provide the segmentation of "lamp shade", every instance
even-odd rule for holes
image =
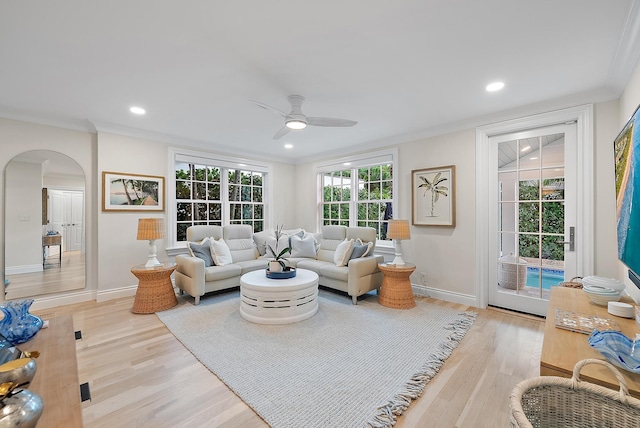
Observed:
[[[164,220],[161,218],[140,218],[138,224],[137,240],[152,240],[161,239],[165,237],[164,228]]]
[[[405,240],[410,239],[410,231],[409,224],[408,220],[389,220],[388,227],[387,237],[390,239]]]

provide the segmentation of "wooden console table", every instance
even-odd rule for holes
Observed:
[[[44,401],[44,410],[37,427],[62,427],[69,428],[82,427],[82,413],[79,381],[77,368],[76,347],[72,315],[67,315],[50,319],[48,328],[40,330],[32,340],[17,346],[23,351],[39,351],[40,355],[36,360],[37,368],[35,377],[27,389],[38,394]]]
[[[62,243],[62,237],[59,233],[55,235],[47,235],[43,236],[42,240],[43,240],[42,244],[43,250],[43,268],[45,267],[46,259],[46,249],[52,246],[58,246],[59,251],[58,264],[61,267],[62,251],[61,245]]]
[[[588,344],[588,335],[557,328],[555,324],[555,312],[556,308],[581,314],[613,319],[619,325],[621,332],[632,339],[639,330],[634,319],[621,318],[608,313],[607,307],[593,304],[583,290],[563,287],[552,287],[545,327],[542,351],[540,363],[540,376],[550,376],[571,377],[575,365],[579,360],[591,358],[606,360],[603,355]],[[582,369],[580,379],[619,391],[619,385],[614,375],[605,367],[597,365],[587,365]],[[640,375],[622,369],[618,369],[625,379],[631,395],[640,399]],[[630,298],[626,297],[621,300],[630,304],[635,304]]]

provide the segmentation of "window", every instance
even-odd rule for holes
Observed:
[[[170,155],[175,173],[174,182],[169,184],[169,206],[176,209],[168,212],[168,220],[173,226],[171,230],[174,243],[186,241],[186,231],[189,226],[196,225],[248,224],[252,226],[255,233],[264,230],[266,210],[266,179],[269,168],[263,165],[248,165],[235,162],[229,158],[214,159],[206,157],[211,155],[184,154],[170,150]]]
[[[330,164],[318,167],[319,185],[320,225],[368,226],[376,229],[378,239],[386,240],[387,225],[393,214],[395,181],[393,171],[394,150],[369,154],[361,159],[354,158],[347,160],[340,164]],[[350,168],[344,168],[348,162]]]

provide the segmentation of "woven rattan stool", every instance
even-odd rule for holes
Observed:
[[[378,266],[384,275],[378,298],[378,303],[384,306],[397,309],[408,309],[416,306],[409,277],[416,268],[413,264],[406,263],[405,265],[399,265],[379,264]]]
[[[139,314],[148,314],[168,309],[177,305],[177,300],[170,277],[177,266],[173,263],[165,263],[159,266],[147,268],[143,265],[139,265],[132,268],[131,271],[139,280],[139,282],[134,301],[132,312]]]

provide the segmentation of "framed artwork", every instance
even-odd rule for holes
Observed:
[[[455,226],[455,165],[415,170],[412,171],[412,224],[418,226],[424,225],[429,226]]]
[[[102,211],[136,212],[157,211],[164,211],[164,177],[103,171],[102,176]]]

